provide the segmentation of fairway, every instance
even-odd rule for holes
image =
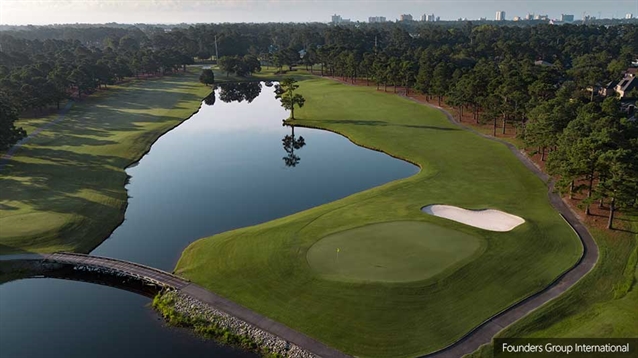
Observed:
[[[311,267],[324,278],[336,280],[358,282],[403,282],[423,280],[445,272],[451,272],[476,253],[481,246],[481,240],[467,234],[428,223],[406,221],[375,224],[348,230],[327,236],[316,243],[308,250],[308,261]]]
[[[157,138],[186,119],[199,108],[202,99],[211,90],[197,82],[196,69],[192,71],[154,79],[134,81],[113,86],[74,103],[72,108],[54,123],[58,115],[36,118],[21,119],[17,123],[31,133],[45,126],[51,126],[34,136],[29,137],[27,143],[19,149],[0,173],[0,253],[72,251],[87,252],[106,239],[123,219],[127,201],[125,168],[139,159]]]
[[[381,357],[407,357],[421,355],[444,347],[454,342],[492,315],[544,288],[578,261],[582,252],[582,244],[572,229],[548,202],[547,186],[525,167],[505,146],[456,127],[439,111],[369,87],[346,86],[327,79],[311,78],[300,82],[299,92],[306,98],[306,104],[296,114],[295,125],[325,129],[347,136],[354,143],[407,160],[422,168],[418,174],[280,219],[223,233],[194,242],[184,251],[176,269],[177,273],[219,294],[351,355]],[[356,242],[346,244],[348,237],[359,238],[356,230],[376,223],[417,222],[433,225],[466,235],[480,249],[463,248],[466,257],[451,255],[427,268],[415,258],[401,264],[406,256],[392,258],[391,248]],[[525,223],[508,232],[485,230],[423,213],[421,207],[440,203],[470,210],[490,208],[523,218]],[[339,249],[350,250],[347,245],[360,247],[361,262],[379,260],[381,255],[393,265],[392,276],[372,275],[372,271],[349,266],[348,278],[330,271],[330,256],[337,251],[331,240],[341,240]],[[414,250],[415,241],[406,239],[395,246],[403,251]],[[326,258],[316,260],[315,254]]]

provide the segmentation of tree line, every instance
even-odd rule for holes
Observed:
[[[145,47],[133,37],[125,35],[115,43],[110,43],[103,48],[83,46],[78,40],[28,40],[2,37],[0,57],[0,105],[2,117],[0,124],[0,150],[5,150],[27,134],[23,130],[15,127],[14,123],[21,112],[28,111],[42,112],[47,107],[54,106],[59,109],[61,102],[70,98],[80,98],[95,91],[100,88],[117,83],[127,77],[135,77],[153,75],[162,75],[184,69],[187,64],[193,63],[193,58],[177,49],[169,48],[153,48]]]
[[[87,46],[76,40],[25,40],[0,34],[2,79],[13,78],[16,85],[7,93],[16,93],[22,108],[32,108],[40,103],[56,103],[56,91],[47,91],[48,100],[33,101],[42,86],[35,86],[31,78],[66,78],[72,88],[82,93],[82,87],[99,86],[135,72],[157,72],[159,68],[172,69],[171,62],[162,63],[156,59],[174,58],[173,63],[188,63],[194,58],[209,58],[217,52],[220,56],[218,63],[224,72],[246,76],[258,71],[261,64],[268,63],[280,68],[300,65],[317,74],[333,76],[352,82],[363,81],[380,89],[408,94],[415,91],[453,107],[461,117],[469,112],[476,123],[491,123],[493,135],[512,127],[528,146],[537,148],[551,172],[560,176],[559,189],[577,193],[581,191],[587,194],[586,207],[594,200],[605,201],[615,208],[636,205],[636,142],[631,138],[635,125],[616,99],[598,96],[596,87],[622,78],[624,72],[638,56],[638,24],[626,24],[614,26],[578,25],[513,27],[459,22],[451,26],[438,26],[395,24],[348,26],[332,26],[324,24],[213,24],[176,27],[170,31],[152,26],[117,34],[104,30],[100,46]],[[92,59],[92,80],[81,81],[82,74],[91,71],[81,67],[83,55]],[[56,77],[56,67],[40,63],[56,64],[60,57],[71,69]],[[99,60],[106,60],[108,71],[100,72]],[[587,159],[579,158],[587,150],[591,150]],[[15,74],[26,70],[24,77]]]

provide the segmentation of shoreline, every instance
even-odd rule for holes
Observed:
[[[174,290],[170,290],[159,293],[153,300],[152,306],[157,313],[161,315],[169,325],[188,328],[204,338],[213,340],[220,343],[238,347],[268,357],[313,358],[319,357],[296,345],[247,323],[242,320],[214,308],[199,300]]]

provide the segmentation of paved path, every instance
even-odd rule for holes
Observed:
[[[461,124],[447,111],[440,107],[412,99],[417,102],[442,111],[453,124],[487,138],[501,143],[507,146],[510,150],[522,163],[544,182],[548,183],[548,195],[551,204],[573,228],[580,238],[583,245],[583,254],[580,260],[570,270],[559,277],[549,286],[542,291],[535,294],[493,316],[468,333],[457,342],[441,350],[423,356],[430,358],[457,358],[475,351],[482,345],[490,343],[496,334],[534,310],[565,292],[593,269],[598,259],[598,248],[592,236],[577,216],[554,190],[554,184],[552,179],[535,165],[527,156],[510,143],[478,132]]]
[[[213,293],[202,287],[170,273],[151,267],[127,261],[103,257],[72,253],[54,253],[56,254],[28,255],[14,255],[0,256],[0,260],[4,261],[15,260],[36,260],[48,262],[74,265],[111,270],[166,287],[170,287],[207,304],[213,308],[226,313],[250,324],[262,330],[277,336],[305,350],[322,357],[329,358],[344,358],[349,356],[283,324],[270,319],[245,307]]]

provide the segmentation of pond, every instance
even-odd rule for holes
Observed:
[[[185,246],[198,239],[236,228],[257,224],[317,206],[419,172],[417,167],[384,154],[356,146],[344,137],[327,131],[283,126],[281,120],[289,116],[275,98],[274,88],[257,82],[220,85],[214,93],[203,101],[200,111],[158,140],[138,164],[126,170],[131,177],[127,188],[130,198],[124,221],[92,254],[128,260],[171,271]],[[252,356],[248,353],[201,340],[188,331],[165,327],[149,307],[150,298],[113,288],[86,283],[47,278],[13,281],[0,286],[0,355],[10,357],[48,356],[73,357],[133,357],[146,356],[159,357]]]

